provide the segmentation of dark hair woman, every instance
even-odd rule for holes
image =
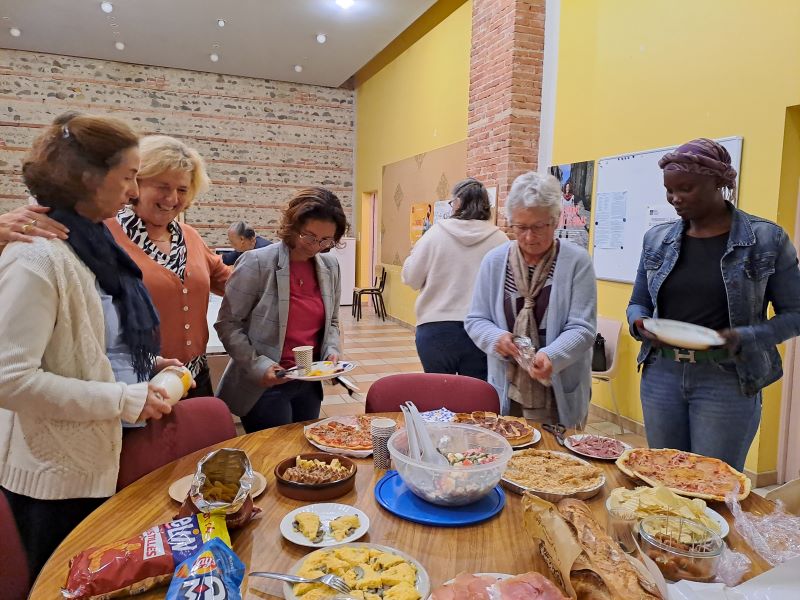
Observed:
[[[735,188],[736,172],[726,149],[710,139],[699,139],[686,143],[660,160],[668,202],[675,208],[680,220],[655,226],[645,234],[641,258],[627,314],[631,334],[643,342],[637,361],[644,365],[640,390],[648,442],[651,447],[668,447],[716,457],[741,470],[761,417],[761,389],[782,377],[781,359],[775,345],[800,333],[800,276],[796,253],[785,231],[774,223],[739,210],[728,199]],[[700,351],[663,345],[642,326],[644,317],[673,319],[717,330],[726,341],[725,346]],[[776,315],[770,319],[766,312],[770,302]]]
[[[340,274],[338,262],[327,252],[340,241],[349,227],[339,199],[323,187],[303,189],[295,195],[283,213],[278,234],[281,241],[264,248],[246,252],[240,257],[228,282],[216,326],[219,337],[232,359],[221,378],[218,394],[241,419],[246,432],[251,432],[288,423],[318,418],[323,393],[321,383],[288,380],[280,377],[278,371],[295,365],[292,349],[298,346],[313,346],[314,359],[337,361],[340,355],[338,318],[340,291]]]
[[[4,448],[0,461],[0,482],[14,514],[24,542],[31,573],[34,577],[56,546],[85,516],[115,492],[122,437],[121,420],[136,422],[171,412],[164,391],[146,383],[159,364],[158,317],[142,280],[141,272],[114,240],[103,223],[138,194],[136,177],[139,167],[138,137],[123,121],[77,114],[61,117],[38,137],[23,164],[23,180],[40,205],[51,208],[49,215],[68,229],[68,239],[37,237],[30,243],[10,243],[0,257],[0,353],[0,444]]]
[[[508,241],[507,236],[491,222],[491,208],[486,188],[477,179],[467,178],[454,186],[450,203],[453,210],[452,218],[435,223],[431,228],[414,246],[403,266],[402,279],[404,283],[421,292],[416,302],[416,347],[425,372],[460,374],[482,379],[487,379],[487,357],[473,342],[464,330],[464,320],[468,310],[477,273],[484,255],[495,247]]]

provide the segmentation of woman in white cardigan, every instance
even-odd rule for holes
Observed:
[[[25,546],[31,576],[35,576],[56,546],[85,516],[115,492],[121,445],[121,420],[133,422],[162,416],[172,410],[164,400],[167,392],[146,383],[157,365],[158,319],[135,264],[114,242],[102,221],[115,215],[137,192],[136,176],[139,166],[138,137],[125,123],[107,118],[70,114],[58,118],[35,142],[23,165],[24,181],[39,204],[50,208],[48,215],[68,229],[67,240],[48,236],[8,243],[0,256],[0,480]],[[33,211],[31,220],[20,228],[21,235],[46,233],[37,229],[40,211]],[[122,355],[128,357],[125,373],[115,372],[107,355],[113,344],[117,363]]]
[[[520,176],[514,181],[505,206],[507,218],[517,239],[489,252],[483,260],[475,285],[471,309],[465,321],[465,328],[476,345],[487,353],[489,366],[488,381],[499,391],[502,413],[522,416],[539,422],[581,426],[586,420],[591,388],[591,355],[596,332],[596,283],[591,259],[585,250],[565,240],[554,240],[554,234],[561,212],[561,193],[558,181],[553,176],[531,172]],[[528,371],[517,364],[520,350],[513,341],[514,336],[530,337],[537,351]]]
[[[436,222],[416,243],[402,268],[402,281],[414,289],[422,290],[416,302],[416,347],[425,372],[465,375],[487,380],[487,355],[474,344],[464,330],[464,320],[469,308],[473,287],[480,263],[487,252],[508,240],[507,236],[491,221],[491,208],[486,188],[477,179],[469,178],[458,182],[453,188],[451,204],[453,211],[452,218]]]

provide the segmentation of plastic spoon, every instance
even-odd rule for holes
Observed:
[[[413,421],[419,444],[422,450],[422,460],[431,464],[450,465],[446,458],[436,451],[425,424],[417,408],[413,402],[409,401],[406,404]]]
[[[404,416],[409,452],[409,457],[415,460],[420,460],[420,453],[413,421],[409,411],[407,407],[401,405],[400,408]]]

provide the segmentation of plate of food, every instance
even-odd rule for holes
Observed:
[[[365,597],[376,597],[400,599],[407,598],[426,598],[430,592],[430,580],[423,566],[408,554],[387,546],[365,543],[348,543],[318,550],[307,555],[294,564],[289,573],[293,575],[314,578],[320,571],[340,576],[354,591],[371,592]],[[303,600],[307,597],[317,599],[335,597],[335,592],[321,584],[284,584],[284,597],[288,600]]]
[[[351,506],[335,503],[322,503],[308,505],[289,512],[282,520],[280,524],[280,531],[284,538],[298,545],[320,548],[327,547],[357,540],[367,533],[370,523],[368,516],[363,512]]]
[[[433,590],[428,600],[457,600],[469,598],[471,600],[492,600],[496,598],[524,598],[528,600],[568,600],[555,584],[540,573],[532,571],[527,573],[516,575],[497,573],[460,573],[454,578],[446,582],[441,586]]]
[[[514,493],[523,494],[527,491],[552,502],[565,498],[587,499],[596,495],[605,484],[605,477],[599,469],[588,462],[567,453],[547,450],[525,449],[514,453],[507,466],[500,483]]]
[[[353,490],[357,468],[351,460],[343,456],[320,452],[299,454],[283,460],[274,469],[277,491],[290,498],[307,502],[318,502],[339,497]]]
[[[668,319],[643,319],[643,326],[646,330],[654,335],[661,341],[674,347],[697,350],[705,350],[711,347],[724,345],[727,341],[712,329],[689,323]]]
[[[355,368],[355,363],[348,361],[340,361],[336,362],[330,361],[315,361],[307,369],[296,367],[288,369],[284,372],[286,378],[303,381],[321,381],[333,378],[348,372]]]
[[[325,452],[361,458],[366,458],[372,454],[371,421],[377,416],[367,415],[331,417],[304,427],[304,434],[309,443]]]
[[[707,500],[724,502],[728,495],[735,494],[740,502],[750,494],[751,482],[749,478],[723,461],[693,453],[671,449],[658,449],[636,448],[626,451],[616,460],[616,464],[622,472],[631,477],[637,478],[654,487],[664,486],[679,495]]]
[[[640,519],[654,515],[682,517],[698,523],[724,538],[729,534],[729,525],[722,515],[708,507],[703,500],[696,498],[691,499],[679,496],[667,488],[662,486],[654,488],[643,486],[632,490],[621,487],[613,490],[607,499],[606,504],[607,510],[620,509],[630,511]]]
[[[574,434],[564,438],[564,445],[573,452],[590,458],[604,460],[616,460],[626,450],[632,448],[630,445],[610,437],[591,434]]]
[[[183,503],[188,494],[194,474],[190,474],[175,481],[169,486],[168,493],[171,498],[178,502]],[[255,478],[251,491],[251,497],[255,498],[265,491],[267,484],[266,478],[260,472],[253,471]]]
[[[495,413],[487,411],[474,411],[470,413],[456,413],[452,422],[478,426],[502,435],[513,448],[522,448],[537,443],[541,438],[541,432],[529,424],[523,417],[501,416]]]

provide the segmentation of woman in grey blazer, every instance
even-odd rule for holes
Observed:
[[[340,271],[336,258],[327,253],[345,234],[348,224],[339,199],[329,190],[314,187],[302,190],[290,201],[282,216],[278,234],[280,242],[244,253],[239,259],[227,283],[224,297],[215,327],[231,360],[221,379],[218,394],[241,419],[247,433],[275,426],[318,418],[323,395],[321,383],[290,380],[278,376],[281,370],[295,366],[292,348],[306,345],[314,347],[314,360],[338,360],[340,355],[338,318],[340,291]]]
[[[517,239],[493,249],[483,259],[474,289],[472,305],[465,321],[465,329],[477,346],[488,354],[488,381],[496,387],[501,400],[501,411],[542,422],[579,426],[586,421],[591,389],[591,355],[596,332],[596,284],[591,259],[585,250],[565,240],[553,240],[561,211],[561,195],[559,181],[552,176],[532,172],[519,176],[514,182],[506,203],[507,218]],[[528,370],[516,364],[520,353],[512,338],[517,335],[529,337],[538,351]]]

